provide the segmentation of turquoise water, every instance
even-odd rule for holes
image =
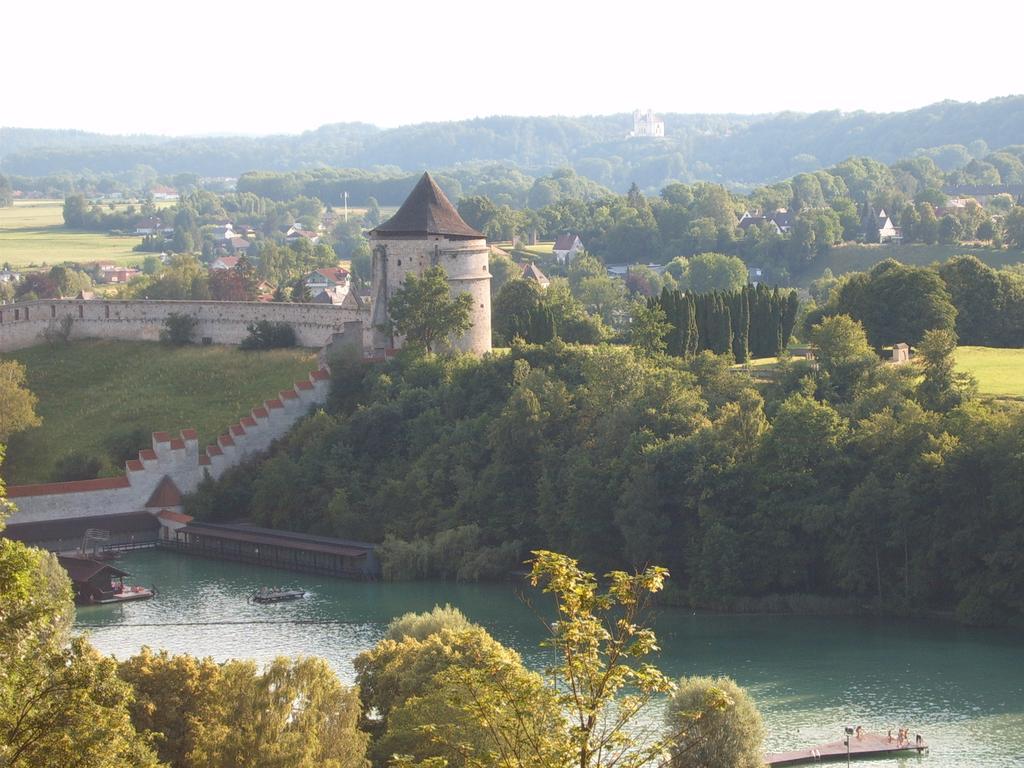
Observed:
[[[943,623],[878,621],[860,618],[695,615],[684,610],[662,609],[654,622],[663,649],[659,664],[669,674],[728,674],[751,691],[767,721],[767,751],[793,749],[840,738],[844,724],[882,732],[904,726],[924,736],[932,747],[929,756],[878,761],[888,765],[918,763],[929,768],[1024,766],[1024,633],[965,629]],[[78,622],[101,650],[125,658],[143,645],[223,659],[241,657],[265,661],[277,655],[318,655],[328,658],[343,679],[351,682],[353,657],[377,641],[392,618],[409,610],[427,610],[436,603],[451,602],[504,643],[520,651],[528,665],[541,669],[549,657],[537,645],[543,634],[542,622],[512,585],[393,584],[345,582],[160,552],[127,554],[118,564],[133,574],[133,583],[155,584],[161,592],[153,601],[78,609]],[[274,605],[247,605],[245,596],[263,584],[301,587],[310,591],[305,600]],[[538,607],[547,605],[542,595],[529,594]]]

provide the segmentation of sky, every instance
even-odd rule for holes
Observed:
[[[1019,56],[1024,1],[1000,0],[977,5],[915,0],[765,0],[587,1],[388,0],[274,1],[177,0],[167,3],[8,0],[0,16],[4,74],[0,82],[0,126],[79,129],[107,133],[152,133],[169,135],[298,133],[329,123],[359,121],[384,127],[494,115],[607,115],[652,107],[656,112],[747,113],[831,110],[901,111],[944,100],[977,101],[1024,92]]]

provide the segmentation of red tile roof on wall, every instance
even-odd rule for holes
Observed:
[[[144,470],[144,466],[142,462],[137,459],[131,459],[126,462],[126,467],[127,471],[140,471]]]
[[[207,447],[206,452],[208,456],[218,456],[223,455],[223,451],[221,449],[218,445],[211,445]]]
[[[245,416],[239,421],[243,427],[256,427],[257,423],[253,417],[249,416]]]
[[[201,454],[198,459],[198,464],[201,466],[207,466],[211,465],[211,460],[208,454]]]
[[[295,382],[295,389],[307,391],[313,389],[313,385],[309,380],[304,380]]]
[[[189,428],[181,431],[181,437],[185,440],[198,440],[198,434],[196,430]]]
[[[110,490],[131,487],[126,476],[113,477],[56,483],[33,484],[7,487],[7,494],[8,498],[20,498],[37,496]]]
[[[239,424],[231,425],[230,430],[231,434],[237,436],[244,436],[246,433],[242,426]]]
[[[164,519],[174,522],[189,524],[194,518],[191,516],[186,514],[165,509],[156,514],[158,518]]]
[[[312,371],[310,375],[312,379],[317,380],[328,380],[330,376],[329,372],[325,369],[317,369],[319,370]]]
[[[185,441],[179,438],[175,438],[170,441],[170,446],[172,450],[181,450],[185,448]]]
[[[167,432],[154,432],[152,435],[153,440],[156,442],[170,442],[172,438]]]
[[[268,417],[268,413],[266,408],[262,406],[253,409],[252,412],[254,418],[262,418],[264,419]]]
[[[219,445],[224,446],[234,446],[234,442],[230,435],[225,435],[218,436],[218,441]]]
[[[278,399],[274,399],[266,401],[265,405],[268,410],[273,409],[280,409],[284,407],[282,402]]]
[[[294,389],[287,390],[282,390],[279,394],[282,400],[287,399],[297,399],[298,395]]]
[[[148,461],[157,460],[157,456],[156,452],[152,449],[144,449],[139,452],[139,458],[144,461]]]

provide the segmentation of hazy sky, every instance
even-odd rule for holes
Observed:
[[[948,99],[977,101],[1024,91],[1019,55],[1024,2],[959,3],[911,0],[877,0],[609,2],[548,0],[474,1],[334,0],[330,2],[186,0],[165,3],[8,0],[0,13],[3,71],[0,89],[0,125],[172,134],[301,132],[331,122],[362,121],[384,126],[491,115],[605,114],[649,107],[661,112],[755,112],[823,109],[897,111]]]

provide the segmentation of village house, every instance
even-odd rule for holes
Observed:
[[[542,290],[546,290],[550,286],[550,281],[537,265],[532,263],[528,263],[523,268],[521,277],[525,280],[532,280],[537,283]]]
[[[288,229],[285,236],[286,242],[291,243],[303,239],[308,240],[314,245],[318,243],[320,239],[320,235],[316,232],[302,229],[296,224]]]
[[[14,271],[9,267],[4,267],[0,272],[0,282],[7,283],[14,283],[19,282],[22,278],[21,273]]]
[[[781,208],[767,215],[757,211],[753,213],[746,211],[740,216],[737,227],[744,231],[753,226],[767,226],[776,234],[784,234],[789,232],[792,226],[793,215],[786,210]]]
[[[213,230],[211,233],[212,239],[217,243],[224,243],[230,241],[232,238],[237,236],[233,229],[233,226],[231,222],[223,222],[215,225]]]
[[[571,234],[565,234],[557,237],[554,245],[552,251],[553,256],[558,263],[567,263],[573,260],[578,254],[584,250],[584,246],[579,236]]]
[[[350,290],[350,273],[342,267],[318,268],[304,279],[304,284],[309,293],[311,299],[315,299],[322,292],[331,290],[341,298]]]
[[[225,244],[228,251],[237,255],[245,255],[251,246],[251,243],[243,237],[237,236],[232,238]]]
[[[122,268],[118,267],[114,269],[101,271],[96,282],[103,284],[125,284],[135,277],[140,274],[140,270],[133,268]]]
[[[151,235],[159,233],[163,231],[163,223],[161,219],[157,217],[148,217],[136,223],[135,235]]]
[[[174,188],[162,185],[154,185],[150,190],[150,194],[154,201],[174,201],[178,200],[179,196],[178,192]]]
[[[234,269],[238,264],[240,257],[236,256],[219,256],[210,263],[210,270],[227,270]]]
[[[863,223],[865,234],[869,242],[886,243],[900,243],[902,239],[902,233],[899,227],[895,227],[891,219],[886,213],[884,209],[880,209],[876,214],[873,208],[869,207],[864,216]]]
[[[272,301],[276,288],[273,284],[265,280],[261,280],[256,284],[255,288],[256,300],[263,302],[267,302]]]

